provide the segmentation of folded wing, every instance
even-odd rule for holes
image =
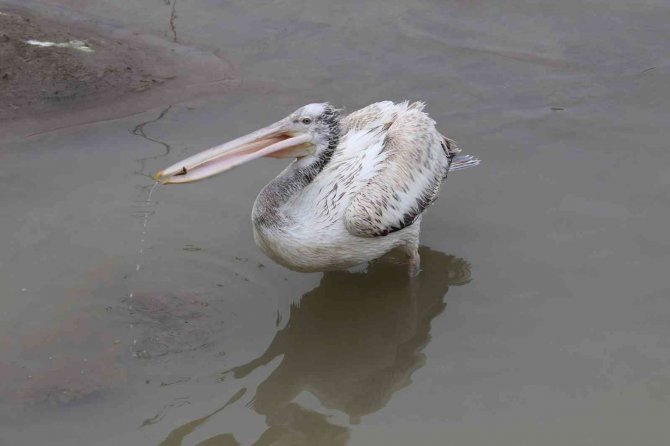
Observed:
[[[372,237],[383,236],[411,225],[430,204],[437,198],[442,180],[446,177],[452,159],[460,151],[451,140],[444,137],[436,130],[434,121],[423,111],[423,103],[397,103],[381,102],[352,113],[343,120],[343,131],[369,131],[378,133],[383,145],[376,172],[353,198],[345,212],[345,226],[351,234],[362,237]]]

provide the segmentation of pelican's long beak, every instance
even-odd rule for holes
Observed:
[[[154,178],[163,184],[189,183],[207,178],[224,172],[258,158],[267,156],[279,158],[304,156],[314,152],[314,147],[311,143],[311,136],[307,134],[294,134],[289,131],[289,121],[285,119],[274,124],[224,144],[209,149],[199,153],[156,173]]]

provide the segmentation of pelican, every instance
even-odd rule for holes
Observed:
[[[309,272],[345,269],[378,258],[394,248],[400,248],[407,253],[409,274],[413,277],[420,272],[419,237],[422,214],[436,199],[442,182],[449,172],[478,164],[478,159],[462,154],[454,142],[437,131],[434,121],[423,111],[425,103],[384,101],[372,104],[345,116],[329,103],[316,103],[305,105],[278,122],[224,144],[205,150],[156,173],[155,179],[164,184],[180,184],[206,179],[261,157],[292,158],[293,162],[260,192],[253,206],[252,217],[254,241],[268,257],[291,270]]]

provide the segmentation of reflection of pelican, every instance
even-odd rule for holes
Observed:
[[[445,309],[443,298],[450,285],[467,283],[470,275],[468,262],[422,247],[419,252],[426,260],[422,274],[413,281],[403,275],[404,265],[383,260],[371,263],[367,273],[334,272],[325,274],[318,287],[304,295],[298,306],[292,306],[287,326],[278,332],[268,348],[260,357],[230,371],[237,378],[245,377],[254,370],[281,356],[281,363],[257,388],[252,407],[259,414],[265,416],[268,428],[254,445],[308,445],[339,446],[347,443],[348,429],[330,422],[326,415],[302,407],[293,400],[304,390],[317,398],[323,407],[346,413],[353,424],[360,422],[362,416],[378,411],[387,404],[394,392],[410,384],[412,373],[423,365],[424,357],[421,352],[429,342],[431,321]],[[201,446],[218,444],[233,445],[237,443],[229,433],[217,436],[222,443],[201,443]],[[182,444],[174,441],[170,446]]]
[[[415,276],[419,267],[418,246],[421,214],[437,197],[440,186],[448,171],[476,165],[478,160],[462,155],[454,143],[436,130],[434,121],[423,111],[423,103],[394,103],[387,101],[372,104],[341,119],[339,111],[327,103],[306,105],[276,123],[248,135],[190,157],[156,174],[156,179],[163,183],[185,183],[204,179],[260,157],[295,158],[294,162],[261,191],[254,205],[253,213],[254,237],[257,244],[270,258],[291,269],[299,271],[327,271],[347,268],[376,258],[396,247],[403,247],[409,256],[410,274]]]

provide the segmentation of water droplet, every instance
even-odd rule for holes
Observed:
[[[145,209],[143,221],[143,225],[142,234],[140,241],[139,253],[141,257],[144,252],[144,248],[145,238],[147,231],[148,222],[149,218],[152,214],[152,210],[151,208],[155,203],[151,202],[152,195],[155,189],[160,183],[157,181],[150,187],[148,197],[144,203]],[[139,261],[136,265],[135,271],[140,271],[141,267],[141,263]],[[129,298],[131,299],[134,297],[134,293],[132,290],[129,294]],[[132,305],[128,305],[128,311],[133,309]],[[113,342],[117,344],[121,342],[118,340]],[[130,328],[133,328],[133,324],[130,324]],[[136,343],[136,339],[135,341],[132,343]]]

